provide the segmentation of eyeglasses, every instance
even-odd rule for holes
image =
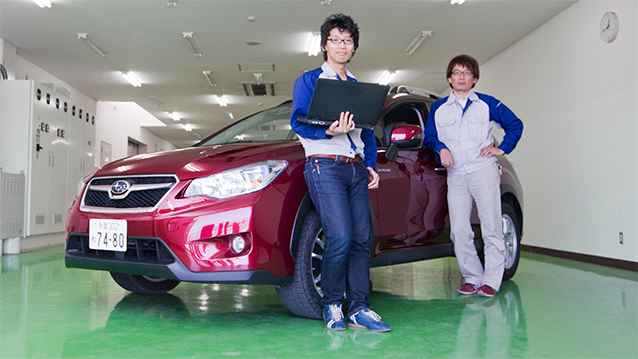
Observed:
[[[459,76],[464,75],[469,77],[469,76],[473,75],[473,72],[468,70],[462,71],[456,70],[451,73],[455,76]]]
[[[343,39],[332,37],[334,38],[328,38],[327,40],[336,45],[343,43],[346,45],[352,45],[354,42],[352,38],[347,38]]]

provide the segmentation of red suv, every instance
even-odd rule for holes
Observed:
[[[135,293],[154,294],[167,292],[183,281],[190,282],[274,285],[284,307],[300,317],[321,318],[321,270],[323,235],[320,219],[309,197],[303,174],[305,160],[304,151],[289,123],[293,104],[289,101],[245,118],[217,132],[191,148],[132,156],[109,163],[85,179],[80,192],[67,211],[65,266],[108,271],[120,286]],[[389,94],[375,131],[379,147],[377,168],[380,178],[379,188],[370,191],[371,215],[374,225],[371,266],[382,266],[454,255],[448,227],[446,193],[446,171],[436,161],[432,151],[421,146],[428,111],[437,96],[419,94],[400,86]],[[522,235],[523,209],[522,190],[514,169],[505,158],[501,157],[503,224],[506,258],[504,279],[512,278],[517,268]],[[475,226],[478,250],[482,248],[479,226]],[[474,215],[473,223],[478,224],[478,217]]]

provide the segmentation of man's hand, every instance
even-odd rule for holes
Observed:
[[[375,170],[371,167],[367,167],[367,168],[369,171],[369,179],[368,188],[370,189],[374,189],[378,188],[379,182],[379,176]]]
[[[441,163],[444,167],[452,169],[454,165],[454,160],[453,156],[449,150],[444,148],[439,151],[439,154],[441,159]]]
[[[326,131],[326,135],[332,136],[340,134],[344,134],[349,132],[355,129],[355,124],[353,120],[353,115],[348,112],[342,112],[340,115],[340,119],[333,122],[330,126]]]
[[[496,147],[490,146],[489,146],[482,149],[480,155],[481,157],[488,158],[492,156],[504,155],[504,151]]]

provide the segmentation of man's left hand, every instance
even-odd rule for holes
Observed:
[[[492,156],[496,156],[503,155],[504,151],[496,147],[490,146],[489,146],[482,149],[480,155],[481,157],[488,158]]]
[[[368,188],[370,189],[374,189],[378,188],[379,182],[379,176],[375,170],[371,167],[367,167],[367,168],[369,171],[369,179]]]

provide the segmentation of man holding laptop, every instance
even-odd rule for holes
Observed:
[[[381,332],[391,331],[391,327],[382,321],[379,315],[369,309],[369,267],[372,232],[370,217],[368,190],[378,188],[379,177],[375,170],[377,153],[376,139],[372,129],[356,128],[351,112],[342,112],[339,118],[327,126],[315,125],[298,121],[306,118],[318,79],[322,78],[346,81],[358,81],[345,67],[358,47],[359,34],[358,25],[348,16],[340,14],[328,17],[321,28],[321,45],[325,62],[320,68],[306,72],[296,81],[293,92],[293,112],[291,118],[291,126],[298,135],[304,148],[307,159],[304,174],[311,198],[320,216],[325,236],[324,254],[322,262],[321,280],[323,315],[326,328],[333,330],[346,330],[346,325],[341,307],[344,291],[349,305],[347,322],[349,326]]]

